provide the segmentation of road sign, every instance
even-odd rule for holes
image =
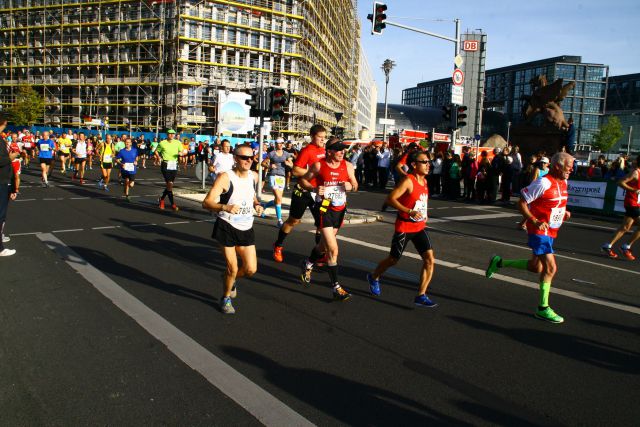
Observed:
[[[433,141],[436,142],[451,142],[451,136],[450,134],[434,133],[433,134]]]
[[[395,125],[395,120],[393,119],[388,119],[380,118],[379,120],[379,124],[384,125]]]
[[[466,51],[478,51],[479,49],[479,41],[477,40],[465,40],[463,43],[463,50]]]
[[[453,84],[457,86],[462,86],[464,82],[464,74],[462,70],[458,69],[457,69],[453,71],[452,81],[453,79]]]
[[[460,105],[463,103],[464,87],[465,86],[458,86],[452,85],[451,89],[451,103],[453,104]]]
[[[454,64],[459,68],[461,67],[463,63],[463,59],[461,55],[456,55],[455,59],[454,60]]]

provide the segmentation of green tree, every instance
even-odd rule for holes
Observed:
[[[595,150],[599,150],[602,152],[608,152],[611,148],[624,134],[621,123],[617,116],[610,116],[605,124],[601,126],[599,132],[594,135],[592,146]]]
[[[14,104],[7,110],[12,120],[15,125],[26,125],[30,126],[42,120],[45,102],[44,98],[31,87],[21,86],[18,90]]]

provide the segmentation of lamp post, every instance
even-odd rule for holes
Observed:
[[[511,121],[508,121],[508,125],[507,138],[507,145],[509,145],[510,137],[510,133]]]
[[[383,138],[384,142],[387,142],[387,126],[386,121],[388,117],[388,104],[387,100],[388,90],[389,76],[391,71],[396,65],[394,61],[389,59],[386,59],[381,67],[385,75],[385,101],[384,99],[385,107],[385,114],[384,116],[385,122],[383,125]]]

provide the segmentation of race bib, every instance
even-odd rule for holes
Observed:
[[[141,149],[145,149],[146,147],[146,145],[144,144],[142,144],[138,147]]]
[[[50,149],[49,145],[41,145],[40,147],[40,151],[45,151],[45,152],[50,150]]]
[[[324,196],[331,201],[331,206],[344,206],[346,203],[346,192],[344,184],[339,185],[325,187],[325,192]]]
[[[177,161],[167,161],[167,170],[172,170],[170,171],[177,170]]]
[[[103,157],[103,162],[106,163],[112,162],[112,155],[108,154],[105,154]]]
[[[553,229],[557,229],[560,228],[564,220],[566,210],[565,206],[561,208],[552,208],[551,211],[549,223],[549,227]]]
[[[30,149],[31,148],[31,144],[30,142],[26,142],[25,144],[24,142],[24,148]]]
[[[231,215],[231,221],[237,223],[245,223],[248,221],[252,221],[253,213],[253,207],[245,202],[243,202],[237,214]]]
[[[420,212],[422,218],[418,220],[411,217],[411,220],[416,222],[420,221],[421,222],[426,222],[427,220],[427,214],[428,202],[426,201],[421,200],[417,200],[412,210]]]
[[[124,163],[123,169],[128,172],[133,172],[135,171],[135,167],[134,163]]]
[[[283,176],[277,176],[279,175],[275,176],[274,183],[275,181],[276,186],[282,186],[282,188],[285,184],[285,177]]]

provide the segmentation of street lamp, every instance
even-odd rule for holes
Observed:
[[[383,125],[383,138],[384,142],[387,142],[387,126],[386,121],[388,117],[388,107],[387,98],[388,90],[389,76],[391,71],[396,65],[394,61],[389,59],[386,59],[381,67],[385,75],[385,117],[384,115],[385,122]]]
[[[512,123],[510,122],[512,121],[508,121],[508,125],[507,138],[507,145],[509,145],[510,135],[510,128]]]

